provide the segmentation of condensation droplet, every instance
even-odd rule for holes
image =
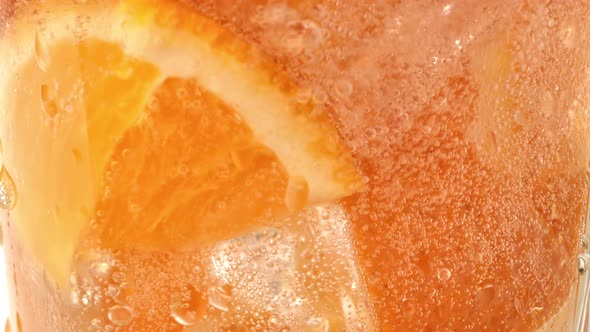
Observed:
[[[4,164],[0,170],[0,208],[2,209],[11,210],[15,207],[16,203],[17,195],[16,190],[16,186],[14,181],[6,169]]]
[[[443,269],[439,269],[437,273],[437,276],[439,280],[444,282],[450,279],[451,275],[451,271],[450,270],[446,268],[441,268]]]
[[[171,315],[175,321],[184,326],[190,326],[194,325],[201,320],[206,313],[207,307],[207,302],[200,293],[196,291],[192,285],[186,285],[172,295],[172,300],[170,305]]]
[[[38,31],[35,36],[35,43],[34,47],[35,49],[35,59],[38,67],[44,72],[46,72],[49,66],[50,62],[50,56],[49,52],[48,47],[45,40]]]
[[[132,310],[128,307],[123,305],[115,305],[109,309],[108,314],[109,319],[112,323],[120,326],[129,324],[133,318],[133,314]]]
[[[298,176],[294,176],[289,178],[287,188],[285,194],[285,203],[287,207],[291,212],[295,212],[300,210],[304,208],[307,203],[308,199],[309,190],[307,182],[303,177]]]

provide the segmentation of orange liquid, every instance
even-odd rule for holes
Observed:
[[[360,166],[369,188],[330,207],[310,208],[288,217],[283,195],[289,181],[272,152],[251,142],[251,133],[235,119],[232,110],[192,82],[174,78],[165,81],[156,94],[158,105],[146,111],[150,126],[128,130],[117,143],[105,185],[113,189],[97,203],[96,226],[79,248],[72,289],[56,290],[44,280],[42,268],[33,264],[5,215],[5,239],[13,283],[13,331],[20,321],[24,331],[440,331],[526,331],[536,329],[559,311],[578,276],[575,263],[586,210],[588,153],[587,109],[590,103],[587,87],[590,56],[586,46],[590,6],[568,2],[546,4],[527,1],[459,1],[449,6],[441,1],[402,3],[346,1],[203,1],[186,5],[215,20],[273,60],[302,89],[301,98],[328,114]],[[240,151],[253,148],[259,158],[236,162],[236,155],[214,155],[221,145]],[[197,94],[207,106],[219,106],[219,113],[199,113],[199,105],[184,105],[181,101]],[[211,180],[216,194],[190,192],[195,184]],[[196,227],[187,222],[165,224],[157,221],[189,219],[205,220]],[[143,223],[154,225],[149,232],[133,232]],[[167,211],[166,200],[177,202],[177,210]],[[224,122],[224,127],[207,126],[208,121]],[[244,214],[257,217],[232,223]],[[211,208],[224,212],[209,219]],[[131,209],[120,197],[133,198]],[[225,140],[230,133],[241,140]]]
[[[326,92],[341,124],[340,128],[363,167],[363,173],[369,180],[370,191],[345,200],[345,205],[352,218],[356,248],[382,331],[503,330],[525,331],[539,326],[558,311],[576,277],[575,261],[585,212],[587,153],[576,140],[588,141],[576,117],[566,112],[579,102],[588,103],[587,94],[574,92],[584,82],[587,65],[588,52],[572,44],[571,31],[584,31],[588,24],[574,17],[590,8],[564,3],[545,5],[511,1],[462,1],[449,5],[438,1],[403,4],[364,4],[353,1],[299,2],[291,4],[301,17],[331,24],[322,47],[294,51],[275,39],[285,27],[281,20],[256,21],[258,11],[244,2],[230,8],[202,5],[205,10],[227,20],[231,26],[275,55],[294,75]],[[498,50],[507,57],[499,61],[505,69],[496,67],[498,60],[485,57]],[[477,77],[486,64],[491,78]],[[354,93],[342,93],[350,82]]]

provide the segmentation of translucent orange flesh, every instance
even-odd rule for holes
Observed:
[[[107,248],[135,247],[157,249],[180,249],[232,237],[285,212],[285,193],[288,177],[273,152],[256,141],[248,127],[235,112],[217,98],[199,87],[194,81],[170,78],[158,87],[152,97],[140,123],[127,130],[115,148],[106,171],[101,198],[96,207],[100,237]]]

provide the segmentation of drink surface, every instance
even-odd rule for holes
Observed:
[[[0,101],[3,168],[0,176],[4,242],[11,268],[13,314],[10,322],[12,331],[525,331],[539,328],[560,310],[578,277],[576,263],[586,212],[589,155],[590,5],[580,1],[380,1],[326,0],[284,1],[241,0],[231,1],[48,1],[1,1],[1,65]]]

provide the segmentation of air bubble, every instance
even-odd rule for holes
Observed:
[[[176,90],[176,95],[180,100],[187,98],[188,94],[188,93],[187,89],[183,88],[180,88]]]
[[[112,273],[111,279],[116,283],[120,284],[126,281],[126,276],[124,272],[117,271],[117,272]]]
[[[133,318],[133,314],[132,310],[128,307],[123,305],[115,305],[109,309],[108,313],[108,317],[111,322],[116,325],[121,326],[129,324]]]
[[[530,119],[529,114],[521,110],[516,110],[514,113],[513,117],[516,124],[520,125],[522,127],[526,127],[530,123]]]
[[[513,301],[513,306],[517,313],[522,314],[523,312],[523,305],[521,300],[517,297],[515,297]]]
[[[451,275],[451,271],[450,270],[446,268],[443,268],[438,270],[437,276],[439,280],[444,282],[450,279]]]
[[[347,80],[339,80],[335,83],[334,87],[335,91],[338,96],[342,98],[346,98],[350,97],[353,91],[353,86],[351,82]]]
[[[308,102],[312,99],[312,91],[309,89],[300,89],[298,90],[297,90],[294,97],[296,102],[301,103],[299,104],[304,104]]]
[[[154,96],[150,96],[146,104],[148,109],[153,110],[158,110],[159,106],[159,100],[155,97]]]
[[[319,89],[315,91],[314,91],[311,97],[314,104],[319,105],[324,104],[327,102],[328,98],[328,96],[323,90]]]
[[[268,321],[268,327],[272,329],[275,329],[279,327],[279,319],[275,316],[271,316]]]
[[[72,304],[77,305],[80,303],[80,290],[76,287],[77,288],[73,288],[70,292],[70,300]]]
[[[43,103],[43,111],[48,115],[53,118],[58,112],[58,108],[57,105],[54,100],[50,100],[48,101]]]
[[[453,4],[446,4],[443,8],[441,12],[441,15],[446,16],[448,16],[451,12],[453,8]]]
[[[479,305],[483,307],[487,307],[488,306],[492,303],[495,298],[496,292],[495,287],[492,285],[487,285],[477,290],[476,297],[476,299]]]
[[[113,285],[109,285],[106,291],[107,295],[114,299],[119,295],[121,291],[120,288],[117,287]]]
[[[315,22],[308,20],[303,20],[301,21],[296,21],[288,23],[287,28],[287,32],[282,39],[286,50],[293,53],[299,53],[308,49],[313,49],[317,47],[321,44],[323,37],[321,29]]]
[[[307,322],[305,331],[308,332],[326,332],[330,331],[330,323],[328,319],[323,317],[313,317]]]
[[[57,104],[56,103],[53,98],[52,93],[50,90],[49,86],[46,84],[42,84],[40,89],[41,103],[43,111],[51,117],[53,117],[57,114],[58,110]]]
[[[106,280],[111,274],[113,269],[112,265],[106,262],[96,262],[91,264],[90,269],[90,273],[94,278],[99,279]]]
[[[290,9],[286,4],[279,4],[273,5],[265,6],[259,15],[254,18],[263,24],[280,24],[285,21],[288,16]]]
[[[175,321],[184,326],[191,326],[203,319],[207,309],[207,303],[200,293],[196,291],[192,285],[187,285],[172,295],[172,302],[170,305],[171,315]]]
[[[562,42],[565,47],[570,48],[574,47],[576,44],[576,27],[573,25],[569,24],[567,25],[563,25],[560,30],[559,33],[560,38]]]
[[[219,310],[224,311],[228,311],[231,301],[232,296],[231,291],[231,286],[225,286],[223,287],[214,287],[209,289],[208,294],[208,301],[209,305]]]
[[[101,329],[103,326],[103,324],[101,320],[96,318],[93,318],[90,323],[93,328],[97,329]]]

